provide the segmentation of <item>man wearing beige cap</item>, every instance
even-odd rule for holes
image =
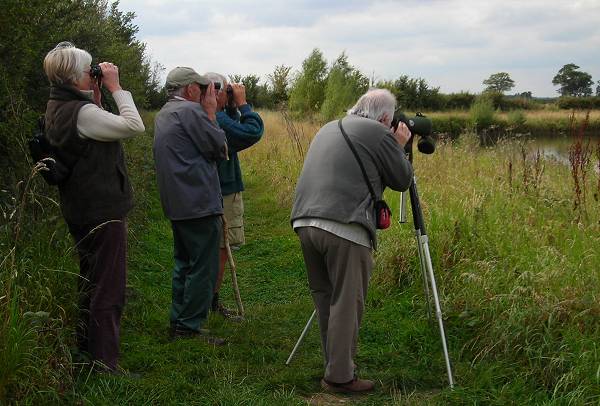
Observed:
[[[223,212],[222,200],[217,169],[217,161],[227,158],[227,148],[225,135],[216,122],[217,102],[213,83],[189,67],[177,67],[169,72],[165,85],[170,99],[155,117],[154,155],[159,191],[164,212],[171,222],[174,242],[174,266],[172,284],[173,291],[170,318],[172,337],[201,337],[214,344],[220,345],[226,342],[222,339],[210,336],[207,330],[201,329],[209,312],[219,267],[219,243],[222,237],[221,216]]]

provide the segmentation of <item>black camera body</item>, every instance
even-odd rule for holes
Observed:
[[[417,145],[419,151],[425,154],[432,154],[435,150],[435,140],[432,136],[432,121],[421,113],[416,113],[416,115],[412,117],[407,116],[401,112],[396,112],[392,121],[391,126],[395,133],[399,122],[403,122],[409,129],[413,135],[417,134],[420,138]]]
[[[100,79],[102,76],[102,70],[100,66],[98,65],[91,65],[90,68],[90,76],[95,79]]]

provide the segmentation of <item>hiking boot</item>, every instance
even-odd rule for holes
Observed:
[[[224,306],[219,302],[215,311],[221,315],[226,319],[233,322],[241,322],[245,320],[243,316],[238,315],[237,312],[227,308]]]
[[[185,338],[199,338],[205,341],[209,344],[217,346],[222,346],[227,343],[226,339],[210,335],[210,331],[206,329],[201,329],[197,331],[186,329],[176,328],[173,334],[172,339]]]
[[[332,393],[358,394],[373,391],[375,386],[374,382],[370,380],[362,379],[355,377],[352,381],[345,383],[334,383],[326,381],[325,378],[321,379],[321,387],[326,391]]]
[[[234,322],[240,322],[244,321],[244,316],[239,316],[236,312],[225,307],[220,301],[218,292],[214,293],[212,302],[211,307],[211,311],[217,313],[221,314],[224,318]]]

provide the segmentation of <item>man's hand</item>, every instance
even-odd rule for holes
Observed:
[[[233,98],[236,106],[238,107],[247,104],[246,98],[245,85],[241,84],[232,83],[231,85],[233,90]]]
[[[211,121],[216,121],[217,102],[215,89],[214,88],[214,84],[211,82],[208,86],[202,98],[200,103]]]
[[[119,78],[118,67],[111,63],[107,62],[103,62],[99,64],[102,71],[102,84],[108,91],[112,93],[122,89],[119,82]]]
[[[394,136],[399,145],[404,148],[406,144],[410,139],[412,135],[408,127],[403,122],[399,122],[396,130],[394,134]]]

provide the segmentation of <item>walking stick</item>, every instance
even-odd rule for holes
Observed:
[[[239,315],[243,317],[244,315],[244,310],[241,298],[237,281],[236,268],[229,243],[228,236],[228,227],[227,222],[225,216],[222,216],[223,230],[223,237],[228,259],[228,262],[230,266],[232,278],[232,283],[238,310]]]

